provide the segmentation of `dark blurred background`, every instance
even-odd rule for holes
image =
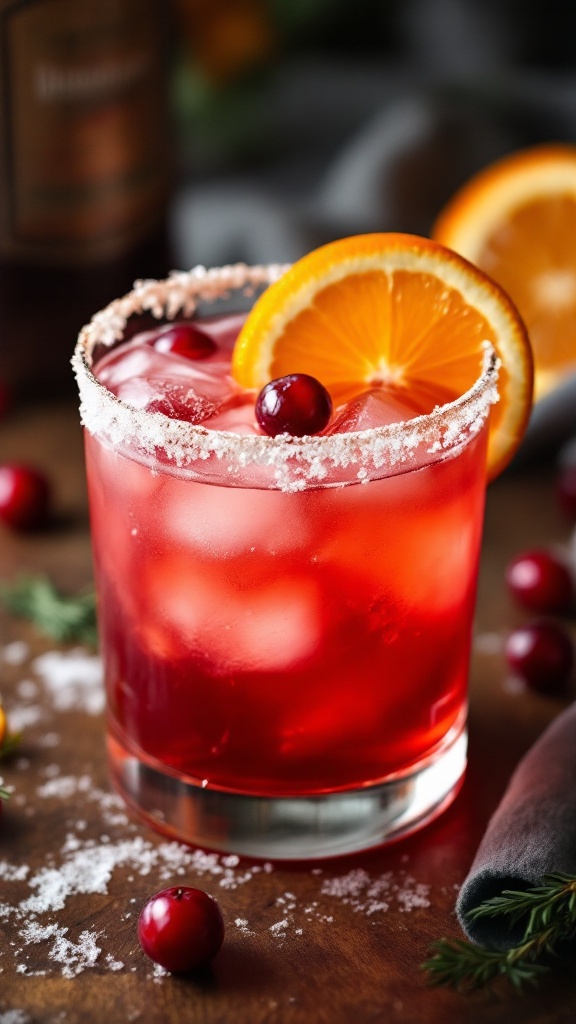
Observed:
[[[388,229],[427,233],[445,200],[470,174],[502,154],[541,141],[576,139],[576,5],[568,0],[305,0],[175,0],[182,45],[176,57],[173,98],[177,129],[179,184],[171,214],[176,253],[180,264],[293,259],[313,246],[337,236],[358,231]]]
[[[25,6],[18,0],[0,0],[0,74],[3,88],[1,169],[4,177],[0,273],[0,379],[13,392],[39,395],[72,386],[67,362],[79,327],[102,305],[129,288],[135,276],[155,276],[192,265],[293,260],[316,245],[342,235],[373,230],[401,230],[427,234],[443,203],[472,173],[503,154],[542,141],[576,141],[576,5],[573,0],[171,0],[38,0]],[[35,112],[20,99],[26,72],[37,74],[33,62],[56,69],[56,87]],[[61,222],[42,221],[31,199],[63,212]],[[27,138],[19,141],[17,128],[36,118],[44,134],[30,126]],[[131,165],[136,149],[147,150],[145,172]],[[68,232],[68,210],[81,201],[85,204]],[[23,7],[34,9],[39,20],[24,26]],[[45,145],[51,149],[46,181],[41,179]],[[26,173],[37,178],[22,199]]]

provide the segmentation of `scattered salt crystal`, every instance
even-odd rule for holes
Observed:
[[[39,747],[48,748],[52,748],[58,746],[60,742],[60,737],[57,733],[53,732],[48,732],[39,737],[36,742]]]
[[[503,681],[502,688],[504,692],[512,696],[517,696],[525,693],[527,689],[527,683],[518,675],[507,675]]]
[[[13,865],[4,860],[0,861],[0,879],[7,881],[19,881],[26,878],[30,870],[29,866],[25,865]]]
[[[409,879],[408,886],[396,893],[396,898],[400,906],[400,911],[410,911],[417,908],[425,908],[430,906],[429,893],[429,887],[421,883],[416,883],[413,879]]]
[[[474,637],[474,650],[480,654],[489,656],[501,653],[504,645],[504,639],[498,632],[485,632]]]
[[[105,958],[109,969],[113,971],[117,971],[123,969],[124,963],[115,959],[112,954],[108,953]]]
[[[289,922],[288,919],[282,919],[276,923],[271,926],[269,930],[276,935],[284,932],[288,927]]]
[[[52,698],[55,708],[60,711],[81,710],[91,714],[99,714],[103,711],[105,702],[101,659],[97,656],[89,654],[84,649],[74,649],[69,651],[48,651],[36,658],[32,664],[32,668],[41,679],[45,688]]]
[[[2,659],[8,664],[16,666],[24,663],[28,658],[30,650],[26,642],[17,640],[5,645],[2,651]]]
[[[255,934],[249,927],[247,919],[243,918],[236,918],[234,922],[236,926],[243,934],[248,935],[253,935]]]
[[[369,916],[379,912],[387,912],[393,900],[401,912],[406,912],[420,908],[428,907],[430,903],[429,897],[430,887],[423,883],[419,883],[403,870],[396,877],[391,871],[387,872],[375,879],[371,879],[364,869],[354,869],[343,876],[325,880],[321,890],[323,894],[340,899],[343,904],[351,905],[354,911]],[[385,901],[380,898],[383,893],[387,893]]]
[[[17,684],[16,691],[21,698],[29,700],[35,698],[38,694],[38,684],[32,680],[28,679],[23,679]]]
[[[36,725],[43,720],[45,716],[43,710],[40,706],[32,705],[27,706],[23,705],[18,705],[10,708],[8,713],[9,723],[11,731],[16,732],[24,731]]]

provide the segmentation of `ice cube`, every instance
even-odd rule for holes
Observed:
[[[230,376],[229,357],[223,358],[221,353],[198,362],[170,353],[160,352],[142,341],[148,334],[141,336],[107,356],[95,367],[98,378],[112,392],[127,401],[130,390],[130,385],[134,385],[134,395],[142,393],[143,389],[136,381],[164,381],[192,388],[196,394],[212,400],[215,406],[237,394],[237,388]],[[145,408],[146,404],[140,398],[138,408]]]
[[[204,422],[204,426],[211,429],[241,434],[259,435],[260,431],[255,418],[253,397],[249,396],[238,395],[221,405],[219,409]]]
[[[109,390],[116,394],[118,386],[131,379],[145,376],[150,369],[150,351],[148,347],[123,347],[123,351],[116,351],[97,364],[95,371],[98,378]]]
[[[145,587],[148,612],[142,619],[151,619],[153,626],[148,638],[154,638],[155,653],[160,653],[158,642],[169,650],[169,640],[158,641],[158,626],[160,622],[179,637],[182,644],[201,652],[210,659],[217,673],[231,671],[282,671],[313,654],[319,639],[321,616],[320,595],[314,582],[306,576],[283,578],[265,587],[240,588],[219,572],[203,572],[201,567],[169,555],[151,567]]]
[[[312,656],[319,643],[321,624],[320,594],[312,580],[304,576],[294,578],[284,578],[264,588],[259,588],[242,595],[236,619],[231,623],[230,635],[231,651],[241,664],[263,671],[284,671]]]
[[[218,401],[198,392],[184,378],[134,378],[119,385],[117,391],[118,397],[133,407],[151,412],[160,412],[169,417],[192,423],[201,423],[218,410]]]
[[[420,414],[421,411],[409,397],[383,388],[366,391],[346,405],[336,416],[325,433],[332,434],[366,430],[408,420]]]
[[[293,495],[271,490],[184,483],[178,488],[174,488],[167,502],[165,513],[168,531],[173,542],[203,553],[209,557],[224,558],[244,556],[248,559],[264,554],[280,556],[292,551],[301,552],[309,542],[311,526],[305,505],[307,496]]]

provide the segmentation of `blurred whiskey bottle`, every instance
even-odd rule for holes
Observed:
[[[165,0],[0,0],[0,377],[11,391],[34,398],[73,387],[69,362],[77,331],[101,306],[130,288],[135,278],[163,275],[170,269],[165,224],[170,180],[170,139],[167,96],[167,41]]]

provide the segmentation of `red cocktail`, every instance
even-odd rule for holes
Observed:
[[[276,857],[319,856],[369,846],[410,830],[437,813],[456,792],[464,770],[467,677],[483,512],[488,411],[496,393],[494,359],[467,395],[430,414],[414,418],[414,407],[373,390],[336,410],[322,434],[306,438],[264,437],[254,418],[254,396],[230,378],[230,354],[242,317],[233,314],[196,320],[212,343],[198,358],[162,349],[163,324],[140,332],[138,318],[154,298],[164,312],[171,287],[149,284],[146,301],[135,291],[118,321],[118,306],[85,330],[76,359],[83,400],[93,542],[108,700],[109,748],[114,780],[133,804],[166,833],[216,848]],[[229,291],[230,273],[225,269],[208,284],[199,277],[179,275],[178,323],[199,298]],[[107,353],[99,348],[93,377],[84,354],[123,330],[129,321],[133,337]],[[240,272],[239,292],[250,276]]]

